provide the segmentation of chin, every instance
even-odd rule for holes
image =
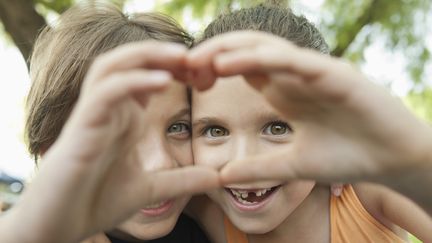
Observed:
[[[128,234],[134,238],[141,240],[151,240],[163,237],[170,233],[173,229],[175,225],[177,220],[176,219],[174,220],[165,220],[164,222],[152,223],[145,225],[137,225],[132,229],[127,229],[123,230],[124,232]]]
[[[258,222],[260,220],[256,220],[256,222],[247,222],[249,223],[244,224],[244,222],[241,224],[239,224],[233,223],[237,226],[242,226],[237,228],[242,231],[248,234],[265,234],[270,232],[276,228],[280,224],[270,225],[266,223],[269,223],[264,221]]]
[[[182,212],[189,199],[190,198],[183,198],[174,200],[172,204],[166,211],[156,215],[153,211],[150,217],[148,211],[150,210],[146,209],[147,213],[142,211],[137,213],[122,224],[117,228],[117,229],[123,233],[121,234],[127,236],[121,238],[132,238],[140,240],[150,240],[160,238],[170,233],[174,228],[180,215]],[[156,212],[161,211],[159,207]],[[160,207],[168,207],[163,205]]]

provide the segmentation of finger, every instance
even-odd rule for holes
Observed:
[[[232,161],[223,167],[220,173],[222,184],[227,184],[249,182],[265,180],[282,180],[297,179],[298,176],[293,165],[293,157],[290,150],[282,151],[273,152],[270,154],[263,154],[245,159],[244,160]]]
[[[212,63],[212,60],[218,53],[230,51],[237,49],[252,49],[258,45],[264,42],[280,42],[282,39],[281,38],[267,33],[256,31],[237,31],[224,34],[217,36],[205,41],[196,47],[191,50],[187,56],[186,60],[188,67],[198,68],[208,66]]]
[[[188,84],[200,91],[206,90],[212,87],[216,80],[216,77],[214,73],[212,68],[204,68],[198,70],[194,72],[194,75],[192,79],[188,81]]]
[[[332,183],[330,189],[331,187],[331,192],[334,196],[339,197],[342,193],[344,184],[342,183]]]
[[[169,70],[176,70],[184,66],[184,60],[187,48],[179,44],[150,41],[145,42],[140,42],[127,44],[114,49],[96,58],[90,68],[86,78],[87,82],[95,82],[110,73],[132,69],[141,68],[151,68]]]
[[[116,104],[119,100],[132,95],[138,96],[139,95],[147,95],[151,92],[160,91],[164,89],[169,83],[173,79],[170,73],[163,71],[132,70],[134,71],[129,71],[120,73],[120,72],[110,75],[104,82],[100,84],[94,92],[102,104],[110,107]]]
[[[161,71],[131,70],[133,71],[119,72],[112,74],[103,81],[93,87],[89,87],[85,90],[83,90],[81,100],[78,100],[78,107],[83,107],[84,111],[85,112],[95,118],[92,122],[97,123],[101,120],[105,119],[105,116],[110,114],[110,109],[122,100],[128,97],[139,97],[138,101],[142,105],[147,100],[147,96],[152,93],[162,91],[169,83],[173,79],[169,72]],[[93,104],[84,104],[89,102]],[[94,107],[98,107],[98,109],[94,109]]]
[[[220,186],[219,173],[215,170],[207,167],[193,166],[186,167],[164,171],[161,171],[153,173],[149,173],[146,179],[147,184],[145,187],[141,186],[145,191],[142,192],[144,202],[157,202],[162,200],[190,194],[202,193]]]
[[[214,59],[214,68],[217,74],[223,76],[230,76],[240,74],[247,74],[253,72],[263,72],[284,71],[303,76],[309,80],[324,72],[330,68],[332,63],[329,58],[318,53],[310,50],[294,47],[287,42],[283,45],[276,46],[268,45],[262,46],[251,50],[249,49],[241,49],[216,55]]]

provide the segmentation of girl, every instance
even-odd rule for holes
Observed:
[[[36,42],[30,64],[32,84],[27,103],[28,113],[26,125],[26,132],[30,151],[36,158],[44,153],[56,141],[80,94],[81,87],[91,61],[97,56],[121,44],[146,40],[157,40],[167,42],[178,43],[177,47],[172,49],[173,61],[160,54],[156,44],[152,50],[141,50],[137,47],[137,53],[133,53],[133,47],[129,47],[131,58],[112,63],[98,62],[94,64],[105,76],[118,82],[132,78],[145,78],[147,74],[162,78],[167,76],[166,72],[152,73],[152,68],[165,70],[179,74],[183,72],[181,63],[192,38],[169,17],[158,14],[136,14],[132,16],[125,16],[116,7],[106,4],[78,5],[65,12],[54,26],[45,28]],[[121,156],[135,165],[135,172],[166,170],[193,164],[190,140],[190,109],[185,85],[172,81],[165,88],[164,92],[144,99],[147,108],[140,115],[141,119],[135,124],[128,124],[132,127],[144,126],[145,133],[139,137],[138,145],[132,147],[126,142],[118,141],[119,145],[130,147],[127,153],[119,154],[115,148],[112,155]],[[156,242],[207,242],[206,238],[192,220],[181,214],[183,209],[189,200],[190,195],[183,195],[178,197],[145,205],[133,216],[114,230],[108,233],[109,238],[114,242],[126,241],[135,242],[163,237],[173,230],[171,234]],[[140,191],[126,190],[111,200],[127,200],[128,194],[141,193]],[[160,56],[159,60],[146,66],[145,59]],[[74,149],[83,150],[88,149],[84,143]],[[110,129],[119,129],[126,124],[120,123]],[[107,242],[106,236],[98,241]],[[117,64],[119,70],[114,72]],[[131,180],[125,176],[124,181]]]
[[[371,184],[355,184],[346,186],[340,198],[331,197],[328,187],[317,185],[314,181],[258,181],[247,184],[233,184],[221,189],[211,191],[207,194],[220,208],[207,202],[197,209],[196,215],[205,215],[199,219],[214,242],[402,242],[406,240],[406,235],[400,226],[427,242],[432,240],[429,230],[432,226],[430,218],[417,206],[407,199],[384,187]],[[221,37],[208,44],[204,43],[189,58],[189,66],[198,70],[197,79],[202,90],[212,85],[214,75],[220,74],[226,76],[242,73],[242,67],[248,67],[249,62],[259,57],[264,64],[280,71],[269,77],[265,74],[264,66],[257,65],[245,74],[247,82],[243,76],[234,76],[219,79],[213,88],[202,93],[193,92],[192,102],[193,147],[195,163],[220,169],[232,160],[241,160],[247,156],[290,149],[290,143],[296,139],[296,131],[303,125],[299,123],[291,124],[252,87],[259,90],[264,87],[266,78],[276,79],[280,83],[285,80],[297,78],[283,72],[283,51],[290,51],[291,44],[276,37],[263,34],[246,32]],[[303,17],[296,16],[288,9],[284,9],[274,6],[261,5],[254,8],[241,10],[220,17],[212,22],[205,31],[203,40],[231,31],[246,30],[257,30],[269,32],[291,41],[298,46],[317,50],[323,53],[328,53],[328,48],[318,30]],[[218,73],[217,64],[230,61],[230,65],[225,66],[224,73]],[[288,113],[295,113],[297,109],[303,109],[300,102],[297,107],[286,110],[282,107],[277,108]],[[300,56],[299,61],[296,65],[307,65]],[[279,58],[269,59],[275,54]],[[254,46],[260,40],[263,44]],[[306,148],[302,153],[308,153]]]

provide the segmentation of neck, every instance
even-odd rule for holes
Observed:
[[[292,214],[274,230],[265,234],[257,235],[248,235],[249,243],[274,242],[321,242],[325,243],[330,241],[330,194],[328,186],[324,186],[316,185],[310,194]]]

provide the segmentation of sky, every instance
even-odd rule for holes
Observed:
[[[0,108],[2,115],[0,119],[0,152],[0,170],[17,177],[22,178],[30,178],[34,172],[34,162],[30,157],[23,142],[24,104],[25,98],[30,86],[30,81],[25,63],[19,51],[11,42],[0,36]],[[361,66],[362,71],[374,81],[378,83],[387,83],[391,79],[394,84],[390,87],[392,93],[398,96],[404,96],[410,87],[409,77],[404,71],[405,60],[402,54],[385,52],[384,41],[377,41],[365,50],[365,64]],[[324,0],[312,0],[304,1],[298,0],[293,2],[293,8],[305,15],[313,22],[317,21],[317,17],[314,13],[318,12],[320,6]],[[155,5],[155,1],[151,0],[141,1],[134,0],[126,2],[125,11],[129,12],[142,11],[151,11]],[[191,17],[191,12],[186,11],[183,17],[186,28],[193,33],[199,32],[202,24]],[[427,44],[430,50],[432,50],[432,34],[429,34]],[[432,77],[432,71],[432,66],[429,66],[427,76]],[[54,20],[56,16],[50,16],[50,21]],[[209,22],[210,18],[203,21]],[[432,78],[428,82],[432,84]]]

